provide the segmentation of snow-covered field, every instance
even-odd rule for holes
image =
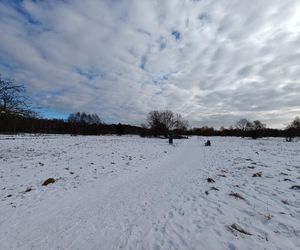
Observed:
[[[166,140],[142,138],[131,136],[93,136],[10,136],[1,135],[0,143],[0,249],[174,249],[300,249],[300,142],[287,143],[282,139],[265,139],[253,140],[238,138],[210,138],[213,147],[203,147],[206,138],[194,137],[187,140],[176,140],[174,146],[169,146]],[[47,178],[54,178],[55,182],[45,186],[41,185]]]

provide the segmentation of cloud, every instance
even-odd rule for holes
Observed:
[[[300,113],[299,101],[300,97],[300,52],[299,48],[300,38],[300,3],[296,0],[285,1],[279,0],[255,0],[251,2],[245,0],[221,1],[208,0],[196,1],[189,0],[143,1],[136,0],[122,1],[113,0],[93,1],[69,0],[63,1],[10,1],[0,1],[0,71],[3,76],[14,78],[17,82],[24,82],[34,102],[39,106],[64,113],[79,111],[86,111],[97,114],[106,121],[138,124],[144,122],[147,112],[154,109],[171,109],[184,115],[192,125],[228,126],[240,118],[259,119],[274,127],[281,127]]]

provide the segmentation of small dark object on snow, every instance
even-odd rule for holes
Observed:
[[[221,177],[226,177],[226,175],[222,174],[216,174]]]
[[[12,195],[10,194],[5,197],[7,198],[12,197]]]
[[[266,214],[265,217],[267,220],[271,220],[273,217],[270,213],[268,214]]]
[[[290,205],[289,204],[287,200],[281,200],[282,203],[286,205]]]
[[[172,132],[171,134],[170,132],[169,137],[169,144],[173,144],[173,137],[174,137]]]
[[[55,183],[55,179],[53,178],[49,178],[43,182],[42,186],[46,186],[50,184]]]
[[[219,191],[219,188],[213,187],[211,187],[211,190]]]
[[[239,199],[246,200],[238,193],[231,192],[229,195],[230,196],[232,196],[236,198],[237,199]]]
[[[215,182],[212,178],[208,177],[207,180],[209,183],[215,183]]]
[[[249,169],[254,169],[256,167],[252,166],[248,166]]]
[[[205,191],[205,194],[208,195],[210,193],[207,191]]]
[[[210,140],[208,140],[205,142],[205,146],[211,146],[211,144]]]
[[[252,177],[262,177],[262,172],[258,172],[254,174],[253,173]]]
[[[300,186],[298,185],[292,185],[294,186],[290,187],[290,189],[299,190],[300,188]]]
[[[292,180],[288,178],[284,178],[283,182],[284,181],[288,181],[293,182]]]
[[[252,235],[252,234],[246,231],[238,225],[234,223],[235,224],[230,225],[229,229],[230,227],[231,231],[233,229],[241,233],[248,235]]]
[[[32,191],[32,188],[30,187],[26,189],[25,192],[26,193]]]

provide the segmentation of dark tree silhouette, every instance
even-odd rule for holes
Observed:
[[[254,131],[255,130],[259,130],[266,129],[266,124],[264,124],[260,121],[259,120],[255,120],[255,122],[254,120],[252,124],[253,126]]]
[[[247,119],[245,118],[241,118],[243,119],[238,120],[235,125],[236,128],[243,131],[251,130],[253,128],[253,124]]]
[[[120,136],[124,134],[125,134],[125,130],[124,126],[120,123],[119,122],[116,126],[116,134]]]
[[[29,109],[29,104],[28,99],[25,95],[25,89],[24,85],[16,85],[13,80],[8,80],[2,79],[1,74],[0,77],[0,114],[2,115],[13,116],[20,116],[29,117],[34,115],[34,112]]]
[[[67,120],[68,122],[73,123],[79,123],[94,124],[98,125],[102,123],[101,120],[97,114],[88,114],[84,112],[81,113],[79,112],[75,113],[70,114]]]
[[[254,139],[258,139],[256,138],[262,137],[262,131],[266,129],[266,124],[264,124],[260,121],[259,120],[255,120],[254,122],[253,120],[251,131],[251,137]]]
[[[286,140],[290,142],[292,141],[295,136],[300,136],[300,119],[299,117],[295,117],[293,121],[286,127]]]
[[[293,121],[287,126],[287,129],[291,129],[291,128],[293,129],[300,130],[300,119],[299,117],[295,117]]]
[[[178,133],[182,133],[186,130],[188,126],[188,122],[182,118],[183,117],[179,114],[175,114],[171,111],[170,110],[160,111],[155,110],[150,112],[149,113],[147,117],[147,122],[150,128],[153,132],[155,137],[156,136],[162,136],[160,135],[167,137],[170,131],[174,131]]]

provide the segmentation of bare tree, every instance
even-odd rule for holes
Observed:
[[[287,126],[285,131],[286,133],[286,140],[290,142],[294,140],[292,139],[296,136],[300,136],[300,119],[299,117],[295,117],[293,121]]]
[[[253,127],[253,125],[248,119],[244,118],[239,120],[238,120],[235,125],[236,128],[239,129],[243,131],[247,131],[252,129]]]
[[[79,112],[75,113],[70,114],[67,120],[68,122],[73,123],[79,123],[94,124],[98,125],[102,123],[101,120],[97,114],[88,114],[84,112],[81,113]]]
[[[264,124],[260,121],[259,120],[255,120],[254,122],[253,120],[253,129],[255,130],[259,130],[266,129],[266,124]]]
[[[147,122],[150,128],[152,128],[156,126],[160,121],[161,120],[160,116],[160,112],[158,111],[152,111],[148,113],[147,118]]]
[[[262,137],[263,133],[263,130],[266,129],[266,124],[264,124],[260,121],[259,120],[255,120],[254,122],[253,120],[252,126],[250,130],[251,130],[250,133],[250,137],[251,135],[252,139],[256,139],[260,137]]]
[[[155,136],[160,135],[165,135],[165,137],[168,133],[168,129],[166,124],[165,123],[166,117],[163,118],[162,112],[158,111],[151,111],[147,116],[147,122],[149,126],[153,131],[155,135]]]
[[[293,129],[300,130],[300,119],[299,117],[295,117],[295,118],[287,127],[287,129]]]
[[[171,111],[170,110],[160,111],[155,110],[150,112],[149,113],[147,117],[147,122],[149,126],[155,133],[155,134],[162,135],[167,135],[171,130],[184,131],[187,129],[188,125],[188,121],[184,120],[180,114],[175,114]]]
[[[5,115],[29,116],[33,116],[34,113],[29,109],[28,99],[26,97],[24,93],[25,93],[25,89],[24,85],[15,85],[14,81],[12,80],[6,80],[2,79],[0,74],[0,114]]]
[[[183,131],[187,130],[189,126],[189,122],[182,117],[181,114],[176,114],[175,120],[174,127],[175,130],[179,130]]]
[[[172,111],[168,110],[167,110],[160,112],[162,125],[163,123],[169,131],[170,130],[174,129],[174,128],[176,124],[176,120],[175,115]]]

